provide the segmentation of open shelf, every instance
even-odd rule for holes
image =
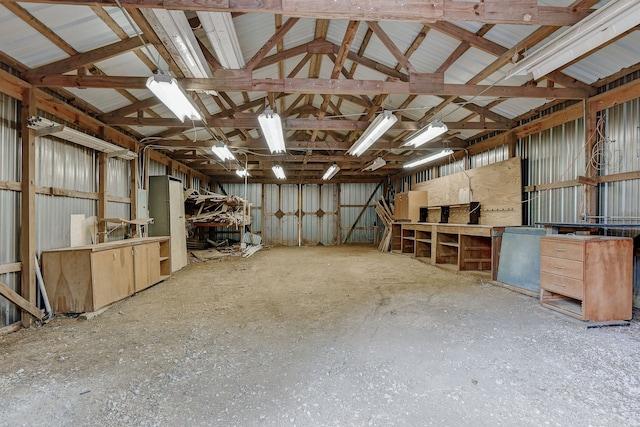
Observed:
[[[572,298],[545,290],[541,290],[541,305],[564,313],[582,320],[583,314],[582,300]]]
[[[460,246],[462,252],[460,270],[471,270],[484,271],[492,269],[492,242],[490,237],[462,235]]]
[[[398,224],[394,223],[393,225],[392,223],[392,228],[391,251],[393,252],[401,252],[402,244],[402,224]]]
[[[392,250],[407,255],[411,255],[418,260],[454,271],[463,271],[475,274],[488,275],[490,279],[494,279],[497,274],[497,259],[493,259],[499,252],[503,227],[479,225],[427,223],[409,223],[404,222],[393,224]]]
[[[413,229],[408,229],[402,228],[402,247],[401,252],[403,253],[414,254],[415,250],[415,241],[416,231]]]

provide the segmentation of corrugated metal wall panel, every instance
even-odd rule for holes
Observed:
[[[281,222],[281,231],[282,235],[281,240],[281,244],[288,246],[297,246],[299,242],[298,241],[298,217],[292,213],[283,215]]]
[[[21,312],[16,305],[5,299],[4,297],[0,296],[0,327],[9,326],[21,320]],[[21,277],[20,273],[0,274],[0,282],[4,283],[11,289],[17,292],[20,288],[20,283]]]
[[[96,176],[96,157],[93,150],[49,136],[37,137],[36,146],[36,185],[81,191],[92,192],[97,191]]]
[[[374,224],[377,224],[377,214],[375,213],[374,202],[382,197],[383,190],[383,186],[378,187],[377,183],[369,183],[365,184],[341,184],[340,189],[340,241],[346,243],[374,243]],[[355,223],[374,190],[375,194],[357,223]],[[354,227],[347,241],[345,240],[352,227]]]
[[[0,236],[2,236],[2,249],[0,252],[0,265],[13,263],[20,261],[20,238],[19,227],[21,219],[21,193],[12,191],[0,190]]]
[[[600,203],[599,210],[600,222],[610,224],[640,224],[640,179],[635,179],[601,184],[599,187],[600,195]],[[632,237],[640,233],[639,229],[629,230],[627,235]]]
[[[130,219],[130,204],[126,203],[112,202],[108,202],[107,207],[107,217],[111,218],[115,218]],[[119,227],[114,229],[109,233],[108,238],[109,241],[113,241],[122,240],[131,236],[127,236],[128,229],[126,229]],[[113,226],[116,224],[109,224],[109,226]]]
[[[302,245],[317,245],[319,242],[319,224],[318,217],[313,214],[304,214],[302,218]]]
[[[129,161],[117,158],[110,158],[108,163],[107,180],[107,187],[109,195],[121,197],[130,197],[130,166]]]
[[[273,214],[279,210],[279,186],[275,184],[264,184],[264,209],[265,215],[269,214]]]
[[[21,206],[21,193],[12,191],[0,190],[0,236],[2,236],[3,242],[0,252],[0,265],[11,264],[20,261],[20,235],[19,230]],[[12,303],[0,296],[0,327],[10,325],[20,320],[20,310]],[[9,273],[5,274],[0,274],[0,281],[16,292],[20,291],[20,273]]]
[[[298,209],[298,185],[294,184],[281,184],[281,195],[280,208],[284,214],[291,213],[295,213]]]
[[[149,176],[156,176],[167,175],[167,168],[165,165],[154,160],[149,160],[148,165],[149,172],[148,173]]]
[[[282,184],[280,189],[281,193],[280,209],[284,215],[281,220],[281,244],[288,246],[293,246],[298,245],[298,237],[299,233],[298,228],[298,223],[299,219],[297,215],[298,207],[298,185],[294,184]]]
[[[21,180],[20,173],[21,168],[20,143],[18,136],[18,125],[19,111],[17,105],[17,101],[10,97],[0,94],[0,112],[2,120],[0,124],[0,181],[11,181],[18,182]]]
[[[577,186],[543,191],[539,191],[529,195],[529,199],[527,199],[528,213],[529,218],[528,225],[534,225],[537,223],[551,222],[556,223],[576,223],[580,222],[577,214],[582,208],[582,188]]]
[[[607,125],[603,136],[607,138],[605,162],[603,172],[610,174],[615,173],[623,173],[636,171],[640,171],[640,99],[637,99],[611,108],[606,111],[607,121]]]
[[[0,93],[0,121],[0,181],[21,182],[21,163],[20,143],[17,130],[20,113],[17,100]],[[0,190],[0,235],[3,241],[0,251],[0,265],[16,263],[20,261],[20,238],[21,192]],[[22,316],[17,306],[0,296],[0,327],[8,326],[19,321]],[[20,273],[0,274],[0,281],[16,292],[20,291]]]
[[[334,184],[324,184],[321,188],[321,202],[320,206],[322,210],[326,213],[332,213],[337,214],[338,200],[338,195],[337,193],[338,189],[338,185]]]
[[[36,250],[39,255],[43,250],[52,249],[70,246],[70,216],[73,214],[84,214],[87,218],[97,215],[95,200],[66,197],[49,196],[36,194],[36,212],[38,213],[36,219]]]
[[[521,141],[519,150],[526,164],[524,184],[530,186],[548,184],[572,180],[584,175],[586,169],[585,164],[586,160],[584,148],[585,139],[582,119],[529,136]],[[561,222],[576,223],[580,221],[579,217],[584,208],[583,201],[582,186],[571,187],[539,191],[526,195],[528,218],[527,225],[533,225],[538,222]]]
[[[305,214],[316,214],[319,208],[320,208],[319,191],[320,186],[315,184],[307,184],[302,186],[302,209]]]
[[[470,168],[476,168],[507,160],[509,159],[509,153],[507,145],[503,145],[492,149],[488,151],[483,152],[476,155],[470,156]]]
[[[200,191],[201,187],[201,183],[200,179],[196,177],[192,177],[190,187],[198,191]]]
[[[330,215],[325,215],[320,219],[321,223],[320,242],[324,245],[336,245],[339,243],[338,238],[338,218],[337,214],[332,214]]]
[[[320,186],[315,184],[309,184],[305,185],[302,185],[302,209],[303,213],[302,222],[302,245],[316,245],[319,241],[319,219],[317,214],[320,207],[320,196],[319,192]]]
[[[244,183],[229,183],[227,184],[223,184],[223,188],[228,195],[232,195],[240,197],[248,201],[251,205],[251,220],[252,218],[251,230],[253,234],[262,234],[262,210],[261,206],[262,200],[262,184],[247,184],[246,189]],[[215,235],[220,239],[224,239],[237,240],[239,235],[238,233],[219,233]],[[230,229],[235,230],[235,226]]]
[[[189,182],[188,176],[187,174],[177,170],[172,171],[172,176],[179,179],[182,183],[183,189],[188,187],[190,183]]]
[[[461,159],[447,164],[442,165],[438,167],[438,176],[441,177],[454,174],[466,170],[465,166],[465,159]]]
[[[583,119],[556,127],[531,136],[521,141],[523,156],[528,162],[528,185],[534,185],[547,184],[560,181],[566,181],[574,179],[579,175],[585,175],[585,161]]]

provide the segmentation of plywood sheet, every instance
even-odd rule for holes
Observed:
[[[480,224],[487,225],[522,225],[521,201],[522,193],[521,170],[521,160],[519,156],[505,161],[482,167],[473,169],[420,183],[415,185],[414,189],[426,191],[429,195],[428,202],[429,206],[443,206],[456,205],[460,203],[460,194],[470,192],[473,196],[474,201],[480,202],[481,206]],[[450,218],[450,222],[464,223],[468,222],[468,216],[456,214]],[[439,222],[439,212],[430,212],[429,221]]]

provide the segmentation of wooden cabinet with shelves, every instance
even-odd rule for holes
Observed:
[[[46,289],[54,313],[78,313],[95,311],[144,289],[168,277],[171,273],[170,256],[170,242],[168,237],[156,237],[124,240],[94,245],[65,248],[43,251],[42,256],[43,277]]]
[[[465,271],[488,276],[492,279],[496,280],[499,253],[502,235],[504,227],[478,225],[463,225],[428,223],[394,223],[392,227],[392,250],[405,254],[411,255],[422,261],[457,271]]]
[[[460,270],[492,270],[492,248],[491,237],[483,236],[461,235],[460,240],[460,245],[459,249],[461,253],[461,259]]]
[[[392,226],[391,249],[392,252],[401,252],[402,248],[402,224],[394,223]]]
[[[633,245],[632,238],[605,237],[601,236],[578,236],[554,235],[542,237],[540,241],[540,301],[541,305],[579,319],[595,321],[626,320],[632,318]]]
[[[415,251],[414,256],[419,259],[428,260],[430,263],[432,256],[432,233],[431,229],[427,230],[423,229],[418,229],[420,230],[416,230],[415,247]]]
[[[441,231],[438,228],[437,237],[437,241],[435,263],[438,264],[442,264],[451,265],[457,267],[459,259],[459,234],[447,231]]]
[[[401,253],[413,254],[415,250],[415,229],[406,229],[402,228],[402,244]]]

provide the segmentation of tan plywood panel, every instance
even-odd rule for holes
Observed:
[[[427,191],[429,196],[428,201],[429,206],[444,206],[459,205],[461,190],[473,194],[473,201],[480,202],[481,208],[480,224],[487,225],[522,225],[521,200],[522,196],[521,163],[520,156],[505,161],[482,167],[469,170],[423,182],[415,185],[413,189]],[[468,223],[468,207],[451,207],[450,223]],[[440,211],[429,211],[429,222],[440,222]]]

